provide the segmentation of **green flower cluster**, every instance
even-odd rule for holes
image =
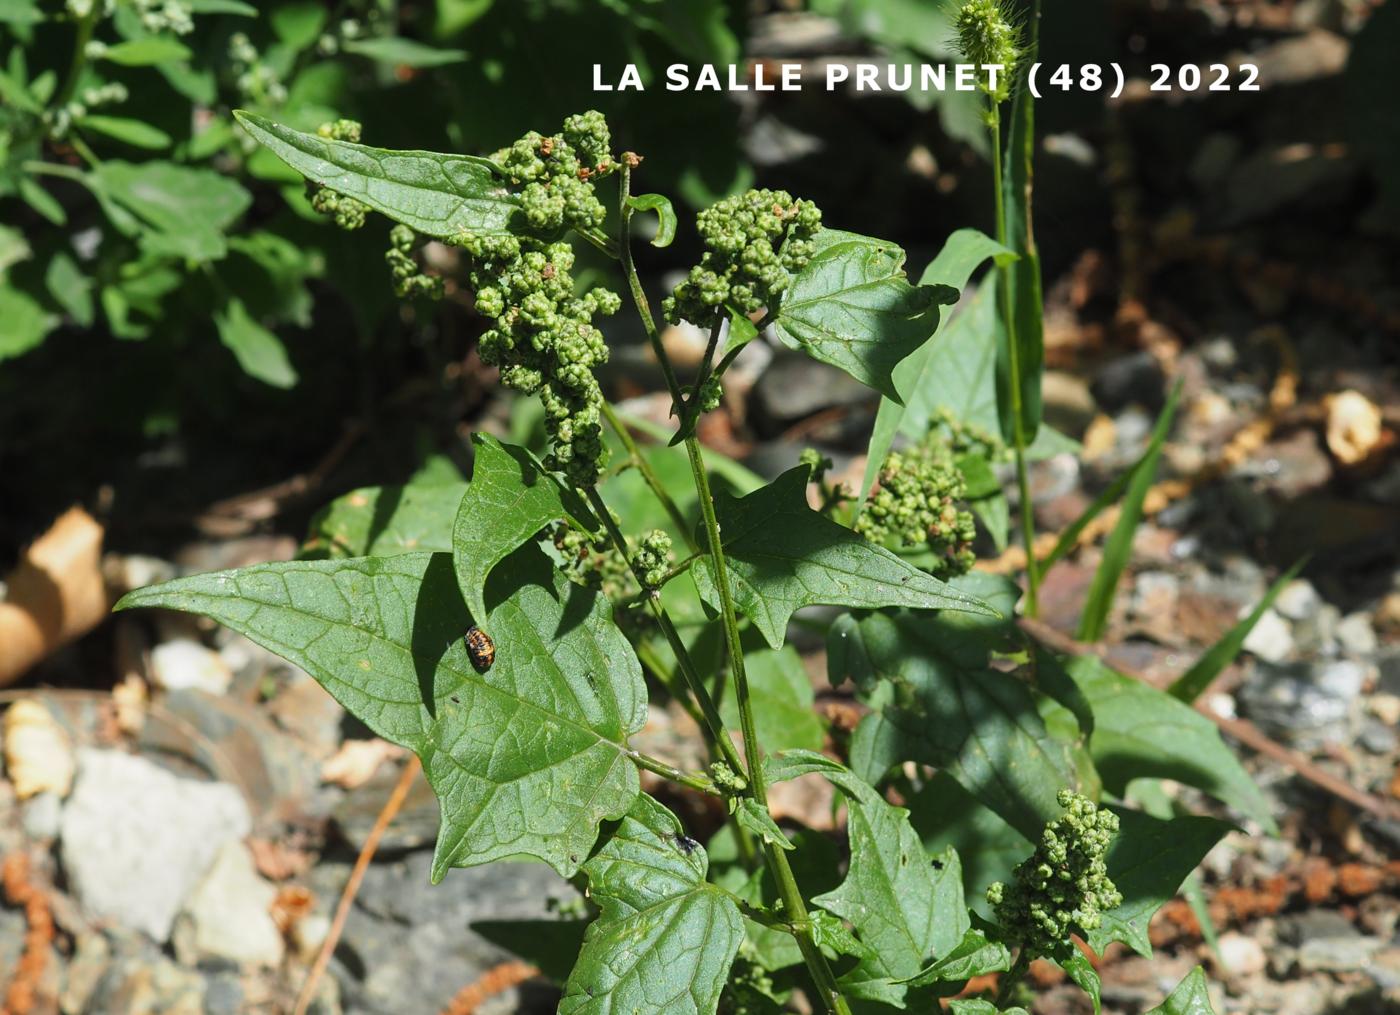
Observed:
[[[413,255],[413,248],[417,238],[413,228],[403,224],[396,224],[390,231],[390,248],[386,251],[385,258],[390,267],[396,293],[401,299],[422,295],[436,300],[443,295],[443,282],[441,278],[424,273]]]
[[[139,16],[143,27],[147,32],[156,33],[166,30],[182,35],[192,32],[194,27],[192,19],[193,7],[187,0],[133,0],[132,5]]]
[[[561,559],[561,568],[567,577],[576,584],[601,591],[608,599],[615,602],[626,598],[637,590],[626,559],[613,545],[606,535],[595,537],[561,520],[555,524],[550,533],[553,544]]]
[[[602,333],[592,324],[593,316],[615,314],[622,304],[619,295],[601,287],[576,296],[572,273],[574,255],[569,243],[530,236],[465,234],[452,241],[471,255],[469,280],[476,294],[476,309],[494,323],[479,339],[482,361],[500,368],[502,383],[523,393],[540,395],[546,414],[546,429],[552,441],[551,467],[564,471],[575,485],[594,485],[606,464],[601,422],[602,394],[593,371],[609,357]],[[592,111],[568,118],[561,133],[548,137],[532,132],[492,157],[512,184],[519,186],[524,215],[531,228],[550,235],[565,226],[590,231],[602,225],[606,211],[593,192],[593,181],[617,167],[607,150],[610,143],[607,125],[600,113]]]
[[[1120,905],[1123,899],[1107,873],[1105,856],[1119,825],[1117,816],[1069,790],[1061,790],[1057,800],[1067,813],[1046,826],[1035,852],[1015,868],[1011,886],[996,882],[988,888],[987,899],[994,907],[1006,944],[1021,946],[1029,957],[1046,957],[1063,964],[1077,952],[1069,938],[1072,933],[1083,935],[1101,925],[1101,914]]]
[[[356,199],[309,180],[306,185],[308,198],[314,210],[331,218],[338,227],[347,230],[357,229],[364,225],[369,207]],[[359,122],[346,119],[338,120],[322,124],[317,130],[318,136],[329,139],[359,143],[362,129]]]
[[[944,436],[948,448],[954,457],[969,454],[982,455],[989,463],[1009,459],[1009,449],[1001,437],[976,424],[964,421],[946,407],[940,407],[932,418],[931,427],[939,429]]]
[[[928,547],[934,554],[934,565],[926,569],[936,577],[945,578],[966,573],[976,561],[972,546],[976,533],[974,516],[959,504],[966,495],[966,482],[943,445],[932,440],[902,452],[890,452],[878,474],[878,483],[854,528],[873,542],[898,548]]]
[[[1005,0],[970,0],[961,7],[956,20],[956,28],[960,50],[968,61],[979,66],[999,65],[1002,69],[997,73],[995,90],[990,89],[985,78],[980,85],[998,104],[1009,98],[1011,83],[1020,54],[1019,45],[1019,32],[1007,12]]]
[[[789,274],[805,267],[815,250],[813,238],[821,226],[821,213],[812,202],[794,199],[786,190],[751,190],[719,202],[697,215],[697,228],[706,248],[701,260],[663,303],[665,318],[674,325],[683,319],[708,329],[727,306],[746,314],[774,306],[788,284]]]
[[[643,587],[649,590],[659,589],[669,570],[671,561],[672,540],[668,534],[656,528],[642,538],[637,552],[633,558],[634,569],[640,576]]]
[[[518,186],[524,215],[531,228],[545,233],[556,232],[565,225],[580,230],[595,229],[603,224],[607,212],[594,193],[594,181],[618,168],[610,153],[610,133],[605,118],[595,109],[566,118],[561,133],[547,137],[532,131],[508,147],[490,157],[514,185]]]

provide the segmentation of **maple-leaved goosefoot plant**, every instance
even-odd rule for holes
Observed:
[[[1146,952],[1146,922],[1230,825],[1213,817],[1139,811],[1127,798],[1129,781],[1167,777],[1198,786],[1256,822],[1270,821],[1256,789],[1207,721],[1183,702],[1111,671],[1098,658],[1065,659],[1030,641],[1013,621],[1020,590],[1008,580],[970,571],[973,524],[962,499],[992,496],[971,452],[994,443],[970,423],[941,454],[922,444],[883,454],[871,498],[826,483],[829,461],[812,452],[768,484],[696,440],[695,419],[714,408],[724,373],[760,330],[867,383],[890,404],[916,410],[903,361],[938,347],[943,315],[978,266],[1005,248],[972,231],[959,232],[915,283],[896,244],[832,227],[812,203],[780,190],[748,190],[699,213],[702,259],[663,302],[665,318],[707,330],[707,351],[686,386],[667,355],[630,253],[636,213],[657,214],[656,245],[668,245],[679,223],[666,197],[631,193],[640,157],[613,151],[607,122],[589,111],[486,157],[377,149],[358,143],[359,126],[341,121],[309,134],[240,112],[247,133],[306,177],[316,205],[343,227],[375,212],[395,221],[387,268],[401,294],[432,296],[442,288],[413,254],[421,236],[456,246],[482,318],[481,354],[506,384],[544,407],[544,453],[477,433],[470,481],[367,489],[333,502],[314,520],[303,558],[178,579],[129,593],[118,605],[200,612],[302,667],[377,735],[416,752],[442,807],[432,880],[457,867],[532,857],[585,887],[589,917],[508,935],[508,945],[559,976],[562,1012],[782,1012],[800,990],[814,1011],[926,1010],[979,976],[1002,972],[1000,995],[953,999],[953,1011],[979,1015],[1006,1001],[1033,956],[1057,961],[1097,1001],[1097,978],[1070,935],[1101,951],[1114,940]],[[619,311],[621,298],[603,285],[580,291],[572,274],[579,243],[614,257],[671,395],[676,428],[669,435],[621,417],[594,375],[609,350],[596,320]],[[786,638],[793,623],[826,632],[831,683],[852,682],[866,714],[849,737],[823,727],[805,668]],[[703,770],[686,770],[634,747],[653,694],[666,694],[697,721],[709,759]],[[770,806],[770,787],[805,775],[827,781],[847,814],[841,837],[808,828]],[[720,829],[689,828],[660,798],[660,789],[715,797]],[[1206,1004],[1203,980],[1193,975],[1161,1012]],[[932,442],[948,419],[935,413],[924,425]]]

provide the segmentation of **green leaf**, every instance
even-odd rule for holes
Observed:
[[[947,772],[938,772],[907,800],[912,825],[921,837],[926,852],[934,853],[948,846],[954,847],[963,859],[965,893],[973,905],[987,917],[992,914],[985,900],[985,890],[993,881],[1009,882],[1015,866],[1033,850],[1033,843],[996,814],[982,805]]]
[[[924,388],[938,381],[930,375],[930,365],[937,357],[936,351],[949,327],[945,316],[930,338],[893,370],[893,381],[900,400],[882,397],[868,448],[866,469],[857,503],[857,514],[862,509],[882,465],[892,446],[894,437],[901,429],[907,409],[914,404],[915,399],[926,398]],[[940,252],[925,270],[919,285],[943,285],[959,291],[966,287],[973,272],[990,257],[1012,254],[1006,248],[977,230],[961,229],[951,235]],[[923,430],[927,431],[930,414],[925,409]]]
[[[907,810],[887,804],[879,794],[847,772],[833,780],[850,802],[848,825],[851,859],[846,878],[836,890],[814,898],[813,903],[849,921],[872,956],[862,962],[856,980],[904,980],[918,975],[931,956],[949,956],[960,944],[971,925],[963,896],[960,862],[952,849],[930,859],[908,821]]]
[[[67,215],[62,205],[31,177],[23,176],[19,179],[17,186],[20,197],[36,212],[55,225],[62,226],[67,223]]]
[[[703,847],[688,844],[678,818],[652,798],[641,794],[616,829],[583,867],[589,881],[589,894],[602,913],[588,929],[580,957],[566,984],[558,1009],[560,1015],[619,1015],[623,1012],[710,1015],[715,1011],[731,965],[743,938],[743,922],[736,904],[717,887],[706,882],[708,859]]]
[[[1009,301],[1014,322],[1019,367],[1020,431],[1026,446],[1035,440],[1041,423],[1043,362],[1044,358],[1042,288],[1040,259],[1033,232],[1032,203],[1035,138],[1035,99],[1028,86],[1015,87],[1011,109],[1011,124],[1006,150],[1006,169],[1002,181],[1002,197],[1005,209],[1005,234],[1018,259],[1008,267]],[[1010,441],[1015,432],[1010,371],[1010,336],[1008,322],[1002,322],[997,332],[997,399],[1002,436]],[[1027,67],[1037,60],[1040,2],[1036,0],[1026,20],[1026,45],[1020,58]]]
[[[285,347],[278,337],[251,317],[242,301],[232,297],[222,311],[215,313],[214,318],[221,342],[232,351],[244,371],[256,379],[276,388],[292,388],[297,382],[298,376],[287,355]]]
[[[0,23],[6,23],[17,26],[25,26],[42,22],[44,15],[38,4],[32,0],[0,0]]]
[[[1078,784],[1068,746],[1050,736],[1028,687],[1017,677],[990,666],[988,639],[1000,634],[995,623],[975,620],[903,610],[845,616],[832,626],[828,640],[829,673],[834,684],[850,677],[865,698],[877,697],[882,704],[877,719],[866,718],[881,742],[871,749],[878,760],[872,768],[908,760],[933,765],[951,774],[960,784],[1029,839],[1037,840],[1045,823],[1061,812],[1055,797],[1061,788]]]
[[[812,509],[805,498],[810,469],[802,465],[779,476],[772,484],[739,499],[720,493],[715,504],[736,608],[751,618],[773,648],[783,645],[788,620],[797,609],[815,604],[861,607],[906,606],[923,609],[950,609],[992,615],[995,611],[975,598],[957,591]],[[707,555],[692,570],[702,598],[717,609],[719,601]],[[704,545],[703,528],[696,538]]]
[[[798,652],[788,644],[776,650],[765,646],[744,650],[744,661],[754,719],[760,742],[770,751],[794,748],[819,750],[824,739],[824,725],[813,707],[814,697],[812,687]],[[737,701],[731,693],[721,701],[721,716],[731,729],[740,729]]]
[[[1144,500],[1155,478],[1158,460],[1172,425],[1181,390],[1179,381],[1171,393],[1155,424],[1148,447],[1141,461],[1134,469],[1121,505],[1120,515],[1105,544],[1102,558],[1091,583],[1077,632],[1077,639],[1083,642],[1096,642],[1103,637],[1119,580],[1131,557],[1134,536],[1142,518]]]
[[[206,14],[226,14],[245,17],[257,17],[258,11],[256,7],[240,0],[189,0],[189,5],[192,13],[197,15]]]
[[[423,68],[440,67],[464,62],[469,56],[465,51],[458,49],[440,48],[402,37],[374,37],[346,41],[344,50],[390,65]]]
[[[1144,1015],[1216,1015],[1210,999],[1207,982],[1203,968],[1197,965],[1161,1004],[1148,1011]]]
[[[906,253],[895,244],[840,230],[822,229],[815,238],[816,251],[807,266],[795,275],[773,324],[778,337],[788,345],[839,368],[894,401],[903,400],[893,378],[894,369],[934,333],[939,323],[939,306],[956,302],[957,291],[941,285],[911,287],[902,268]]]
[[[766,806],[749,797],[743,797],[738,800],[734,815],[738,823],[764,843],[788,851],[796,848],[772,817]]]
[[[93,282],[80,268],[71,256],[61,250],[51,258],[45,272],[45,285],[50,295],[73,319],[76,324],[85,327],[91,326],[94,318],[94,305],[92,295]]]
[[[362,201],[371,208],[426,235],[451,239],[463,233],[509,234],[509,223],[520,201],[508,190],[492,162],[483,158],[418,151],[392,151],[326,139],[292,129],[240,109],[234,115],[250,135],[307,178]]]
[[[89,114],[82,117],[78,122],[79,127],[92,130],[133,146],[151,150],[159,150],[168,147],[172,142],[170,135],[156,127],[140,120],[129,118]]]
[[[656,235],[652,238],[651,243],[654,247],[663,248],[670,246],[674,239],[677,228],[677,217],[669,199],[663,195],[653,193],[629,196],[627,203],[633,210],[652,211],[657,213],[659,222]]]
[[[1069,960],[1060,964],[1069,978],[1087,994],[1092,1004],[1094,1015],[1100,1015],[1102,1006],[1101,999],[1101,981],[1098,973],[1083,953],[1076,950]]]
[[[473,433],[475,456],[471,481],[457,511],[452,533],[454,564],[462,593],[474,617],[486,616],[484,594],[490,572],[497,564],[555,520],[568,518],[589,531],[596,531],[599,523],[574,491],[566,488],[527,449],[500,442],[487,434]]]
[[[639,793],[639,774],[630,759],[627,738],[645,724],[647,701],[639,664],[603,597],[571,583],[554,569],[538,547],[526,546],[494,570],[487,592],[484,625],[496,641],[495,663],[485,674],[476,672],[461,637],[471,622],[447,554],[412,553],[380,558],[282,562],[185,578],[129,593],[116,608],[157,607],[205,614],[306,670],[374,733],[417,753],[440,800],[442,822],[431,875],[436,883],[451,866],[471,866],[518,855],[538,856],[565,877],[574,875],[590,853],[601,821],[624,815]]]
[[[1167,692],[1179,700],[1189,704],[1195,701],[1237,657],[1250,633],[1284,588],[1298,575],[1309,559],[1305,556],[1299,560],[1274,583],[1247,617],[1240,621],[1223,637],[1202,655],[1192,667],[1168,687]]]
[[[315,0],[294,0],[294,2],[283,3],[272,10],[269,16],[270,25],[277,38],[294,53],[299,52],[318,40],[330,14],[325,5]]]
[[[1070,660],[1067,669],[1089,699],[1095,718],[1095,728],[1088,747],[1107,791],[1121,798],[1131,780],[1144,777],[1169,778],[1205,790],[1260,823],[1272,835],[1277,830],[1266,799],[1221,737],[1214,723],[1193,709],[1160,690],[1115,672],[1096,657],[1086,656]]]
[[[167,62],[180,62],[189,60],[192,54],[188,48],[171,37],[154,35],[120,42],[106,47],[101,54],[101,58],[124,66],[149,66]]]
[[[241,216],[251,202],[251,196],[240,184],[212,170],[187,167],[164,161],[151,161],[138,164],[116,160],[106,160],[90,174],[98,192],[142,221],[141,245],[149,253],[208,261],[224,257],[227,247],[224,232]]]
[[[957,947],[921,971],[917,975],[902,982],[911,987],[921,987],[943,982],[959,982],[994,972],[1010,970],[1010,952],[1001,942],[988,939],[981,929],[969,929]]]
[[[323,508],[312,519],[300,556],[304,559],[334,559],[363,556],[381,556],[420,551],[451,552],[453,523],[468,485],[463,482],[449,483],[412,483],[404,485],[361,488],[339,497]]]
[[[0,330],[0,361],[20,355],[39,345],[58,322],[56,316],[46,312],[40,304],[25,293],[0,281],[0,322],[4,323]]]
[[[1143,956],[1152,957],[1147,925],[1160,907],[1176,895],[1182,883],[1220,839],[1233,828],[1227,823],[1213,818],[1192,815],[1163,820],[1131,809],[1115,807],[1121,826],[1111,845],[1106,860],[1109,874],[1125,901],[1119,906],[1103,915],[1101,925],[1087,936],[1086,943],[1099,955],[1114,941],[1122,942]]]

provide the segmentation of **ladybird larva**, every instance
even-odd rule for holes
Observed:
[[[494,643],[488,634],[480,628],[474,625],[465,634],[464,641],[468,654],[473,666],[478,672],[483,673],[490,669],[494,662],[496,651]]]

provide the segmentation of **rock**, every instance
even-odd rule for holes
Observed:
[[[242,964],[280,965],[284,949],[282,937],[269,912],[277,890],[257,873],[250,850],[241,842],[233,840],[224,843],[211,867],[186,901],[182,916],[189,924],[188,946],[196,961],[211,958]]]
[[[51,840],[58,837],[62,811],[62,801],[56,793],[44,792],[34,796],[24,803],[22,811],[22,821],[25,834],[35,840]]]
[[[1287,665],[1260,664],[1239,689],[1237,695],[1243,714],[1273,734],[1304,750],[1349,740],[1351,717],[1357,695],[1344,693],[1351,686],[1359,687],[1357,672],[1364,680],[1364,671],[1352,664],[1355,670],[1317,671],[1306,662]],[[1342,666],[1342,660],[1327,665]]]
[[[1299,947],[1297,959],[1299,967],[1306,971],[1344,972],[1368,968],[1373,955],[1385,944],[1380,939],[1353,934],[1348,936],[1311,939]]]
[[[1314,614],[1307,618],[1296,621],[1293,626],[1294,645],[1301,656],[1330,656],[1336,654],[1338,646],[1337,633],[1341,618],[1340,609],[1324,602]]]
[[[1284,587],[1274,601],[1273,608],[1282,616],[1293,621],[1305,620],[1316,614],[1323,604],[1323,600],[1312,583],[1304,579],[1294,579]]]
[[[153,649],[151,655],[152,677],[157,686],[169,691],[196,689],[220,696],[228,690],[233,678],[232,669],[220,654],[192,639],[183,638],[160,644]]]
[[[459,988],[509,955],[468,928],[474,920],[549,919],[551,899],[577,899],[575,890],[541,863],[502,864],[450,871],[441,886],[430,885],[431,851],[413,852],[396,862],[374,864],[369,868],[337,954],[348,959],[347,964],[365,971],[359,983],[342,983],[347,1009],[394,1015],[403,1011],[440,1011]],[[317,897],[335,900],[345,875],[343,868],[331,872],[326,891],[316,891]],[[312,880],[324,877],[321,865]]]
[[[1271,607],[1263,613],[1243,643],[1243,648],[1260,659],[1270,663],[1279,663],[1288,658],[1294,650],[1291,628]],[[1241,613],[1242,617],[1248,615],[1251,609],[1247,608]]]
[[[77,936],[73,953],[67,965],[64,989],[60,998],[60,1010],[66,1013],[90,1011],[89,1002],[108,968],[111,959],[112,949],[106,937],[98,932],[87,932]]]
[[[1140,351],[1124,356],[1116,357],[1100,368],[1091,385],[1091,392],[1096,403],[1107,412],[1115,413],[1132,405],[1143,406],[1155,413],[1164,403],[1165,376],[1157,359],[1149,351]]]
[[[1369,974],[1383,990],[1392,991],[1400,989],[1400,947],[1390,947],[1377,951],[1372,957],[1371,963],[1367,970]]]
[[[1238,163],[1234,168],[1226,185],[1218,192],[1224,212],[1221,223],[1234,226],[1276,214],[1288,207],[1305,203],[1310,206],[1329,206],[1352,192],[1359,173],[1358,164],[1341,145],[1316,145],[1305,142],[1295,142],[1265,148]],[[1247,281],[1263,282],[1265,278],[1259,276]],[[1265,310],[1269,303],[1258,307]]]
[[[322,761],[334,754],[342,739],[341,725],[345,715],[344,708],[322,687],[313,678],[298,670],[287,685],[270,703],[268,710],[279,726],[297,736],[315,759]]]
[[[237,975],[225,971],[208,977],[203,1001],[204,1007],[204,1015],[239,1015],[246,1010],[244,1003],[244,991]]]
[[[1367,722],[1363,726],[1359,736],[1359,741],[1362,747],[1374,754],[1384,756],[1391,755],[1400,749],[1400,739],[1392,725],[1372,720]]]
[[[143,758],[114,751],[84,749],[78,752],[78,777],[61,822],[61,857],[71,892],[92,915],[143,931],[161,943],[169,937],[174,918],[188,894],[206,872],[224,843],[247,835],[251,827],[248,808],[239,792],[230,785],[179,778]]]
[[[1279,936],[1286,943],[1300,947],[1313,940],[1330,939],[1361,936],[1351,922],[1339,912],[1329,909],[1312,909],[1303,911],[1281,919],[1278,926]]]
[[[185,969],[163,956],[134,956],[113,964],[99,982],[86,1010],[91,1012],[156,1013],[163,1015],[204,1015],[204,980],[196,971]]]
[[[1057,429],[1070,434],[1082,434],[1095,417],[1097,409],[1087,382],[1075,375],[1064,371],[1046,370],[1042,382],[1042,395],[1045,422]]]
[[[1378,640],[1369,616],[1364,613],[1358,612],[1343,617],[1336,627],[1336,636],[1343,650],[1358,656],[1369,656],[1375,653],[1378,647]]]
[[[1264,971],[1267,967],[1267,957],[1263,948],[1254,938],[1236,931],[1229,931],[1219,937],[1218,950],[1221,963],[1227,975],[1241,977],[1250,976]]]
[[[1333,455],[1344,465],[1355,465],[1365,461],[1381,445],[1384,432],[1381,410],[1365,396],[1356,390],[1347,390],[1325,397],[1324,402],[1327,410],[1326,443]]]
[[[757,411],[767,422],[778,428],[824,409],[835,406],[856,405],[871,399],[870,390],[844,372],[798,353],[784,351],[777,354],[757,382],[753,392]]]
[[[1314,669],[1313,682],[1326,693],[1342,701],[1351,701],[1359,698],[1367,680],[1367,672],[1365,667],[1353,661],[1347,660],[1338,660],[1324,663]]]
[[[6,712],[3,721],[4,755],[6,771],[19,798],[24,799],[40,793],[50,792],[62,797],[68,795],[76,768],[71,739],[47,708],[38,700],[26,698],[14,702]]]
[[[362,846],[399,778],[400,768],[396,765],[379,765],[369,781],[347,793],[333,810],[332,819],[343,836],[357,851]],[[390,852],[417,849],[434,844],[441,824],[438,799],[422,776],[413,781],[399,813],[383,835],[380,848]]]

